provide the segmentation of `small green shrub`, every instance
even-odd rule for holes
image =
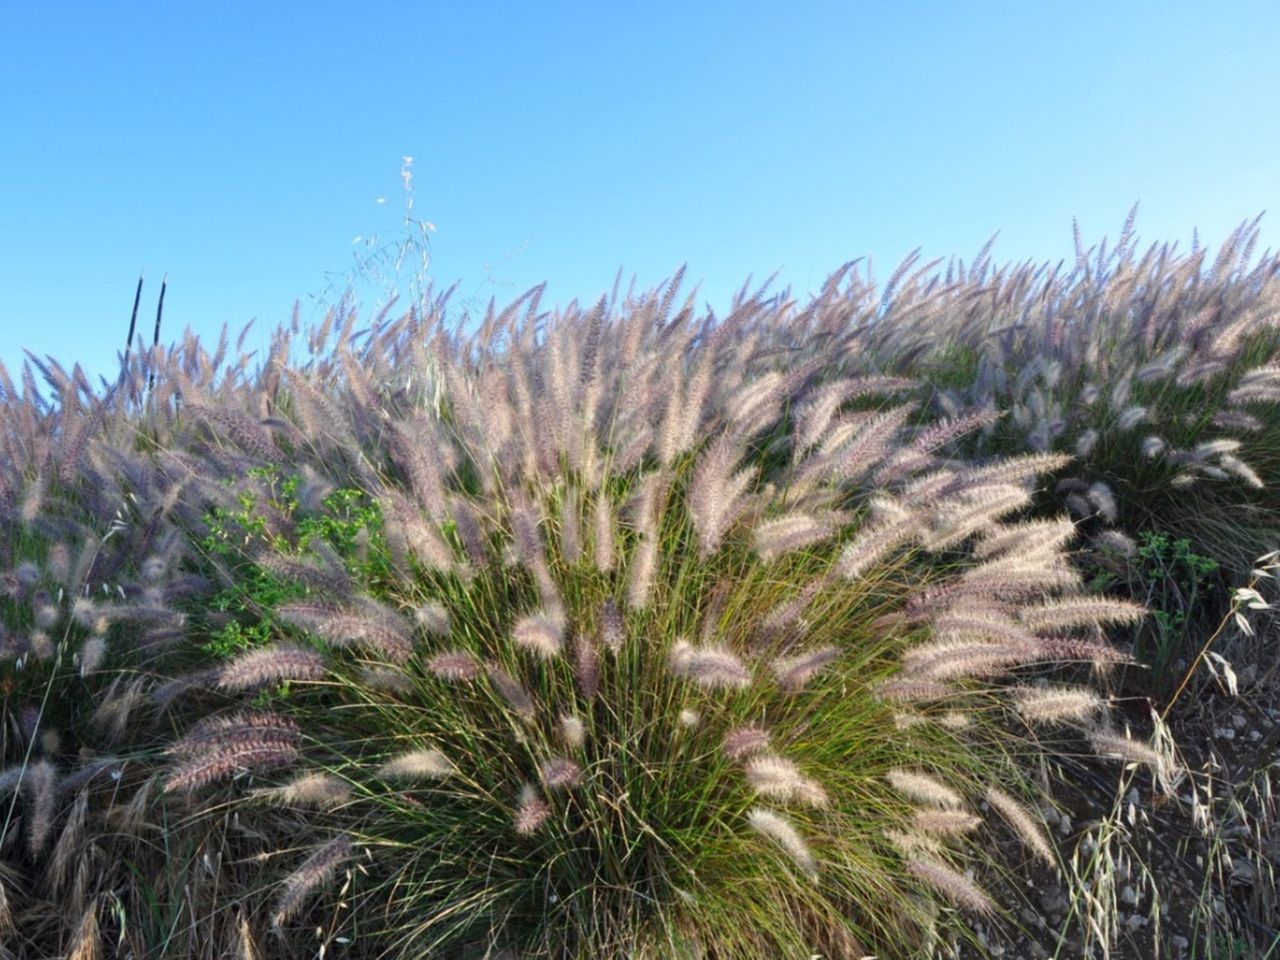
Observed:
[[[1206,601],[1217,590],[1225,589],[1218,581],[1219,565],[1215,560],[1195,553],[1188,538],[1174,539],[1164,532],[1143,531],[1140,535],[1132,556],[1124,559],[1123,574],[1100,574],[1093,584],[1104,591],[1124,587],[1124,593],[1140,600],[1149,611],[1148,617],[1134,629],[1132,646],[1136,659],[1151,671],[1148,689],[1166,696],[1190,663],[1204,637],[1219,617]]]

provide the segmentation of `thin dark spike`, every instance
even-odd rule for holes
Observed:
[[[126,349],[124,355],[124,362],[126,367],[130,353],[132,341],[135,333],[137,316],[140,303],[140,299],[145,275],[145,268],[140,274],[136,289],[126,343]]]
[[[162,279],[162,284],[158,302],[154,332],[152,357],[154,363],[155,352],[155,348],[158,347],[165,294],[167,287],[167,273]],[[149,391],[154,388],[155,375],[154,364],[149,375],[148,386]]]
[[[120,377],[122,381],[127,375],[128,363],[135,331],[138,312],[145,274],[145,267],[140,273],[136,289],[123,359]]]

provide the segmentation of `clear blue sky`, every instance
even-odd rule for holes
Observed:
[[[0,359],[14,371],[25,347],[106,374],[123,342],[138,269],[148,271],[142,310],[148,338],[160,276],[168,273],[165,340],[189,325],[204,337],[258,317],[257,348],[300,298],[310,318],[333,276],[351,272],[361,236],[393,240],[402,231],[401,157],[413,156],[415,213],[433,223],[431,274],[441,283],[461,282],[460,295],[506,300],[545,279],[549,303],[596,299],[621,267],[649,287],[686,261],[706,300],[719,309],[750,273],[806,294],[843,261],[871,253],[881,277],[909,251],[968,257],[997,229],[996,260],[1069,257],[1073,215],[1089,243],[1116,233],[1136,199],[1140,237],[1189,243],[1193,225],[1211,246],[1263,209],[1263,246],[1280,238],[1280,2],[1122,2],[664,3],[256,3],[0,3]]]

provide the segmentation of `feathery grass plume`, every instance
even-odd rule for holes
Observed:
[[[448,636],[450,632],[450,616],[447,608],[439,603],[430,602],[419,605],[414,611],[414,619],[421,628],[429,634]]]
[[[938,854],[943,850],[943,840],[938,836],[912,831],[885,830],[883,836],[898,851],[906,857],[910,857],[919,853]]]
[[[1152,435],[1144,438],[1140,448],[1143,456],[1148,458],[1153,459],[1161,455],[1166,449],[1166,442],[1159,436]]]
[[[578,562],[582,553],[582,542],[580,513],[581,509],[581,496],[576,486],[570,486],[565,490],[562,507],[560,529],[560,551],[566,563],[572,565]]]
[[[610,596],[602,602],[599,615],[598,642],[616,656],[621,652],[625,639],[625,630],[621,614],[614,599]]]
[[[23,788],[28,849],[32,858],[38,857],[43,851],[53,826],[54,808],[58,785],[58,773],[48,760],[42,759],[29,765],[23,774],[19,767],[19,781]]]
[[[535,788],[529,784],[525,784],[521,787],[514,822],[515,831],[522,835],[530,835],[536,832],[550,816],[551,810],[548,804],[538,794]]]
[[[633,609],[640,610],[648,608],[652,599],[651,595],[658,561],[659,542],[651,536],[642,536],[630,557],[627,568],[627,605]]]
[[[451,571],[460,568],[452,549],[444,539],[436,525],[428,520],[416,504],[397,490],[385,488],[377,494],[383,517],[383,529],[388,545],[399,565],[404,566],[410,553],[426,567],[441,571]]]
[[[792,859],[800,870],[810,877],[816,877],[818,870],[816,861],[808,846],[793,825],[783,816],[766,808],[756,807],[748,812],[748,821],[753,829],[777,843]]]
[[[578,786],[582,780],[582,768],[572,760],[564,757],[557,756],[544,759],[539,764],[539,778],[548,789],[555,790]]]
[[[108,611],[100,607],[91,600],[85,597],[77,597],[73,603],[72,608],[72,617],[77,624],[88,629],[92,629],[96,633],[105,633],[109,625]]]
[[[289,766],[299,757],[300,730],[292,720],[272,714],[239,714],[225,717],[213,717],[201,722],[167,751],[170,755],[187,758],[174,767],[165,783],[166,792],[194,789],[230,775],[249,770]]]
[[[1056,868],[1057,861],[1047,836],[1038,817],[1010,795],[996,787],[989,787],[985,794],[985,798],[990,807],[998,812],[1013,830],[1023,844],[1049,866]]]
[[[975,602],[971,605],[958,603],[935,617],[933,621],[933,634],[939,641],[950,642],[980,640],[1017,646],[1021,645],[1032,646],[1036,641],[1034,634],[1014,620],[999,607]]]
[[[1127,431],[1132,429],[1140,423],[1144,422],[1147,418],[1148,411],[1146,407],[1135,405],[1127,408],[1122,411],[1116,421],[1117,428],[1122,431]]]
[[[765,561],[771,561],[786,553],[802,549],[830,538],[835,529],[828,523],[807,514],[794,514],[761,523],[755,529],[753,535],[753,545],[757,554]]]
[[[654,440],[654,452],[660,464],[665,467],[670,466],[678,454],[677,446],[680,438],[682,423],[682,389],[684,377],[682,366],[677,366],[671,371],[672,377],[666,392],[666,401],[660,425]]]
[[[1099,727],[1087,731],[1088,738],[1097,753],[1117,758],[1129,763],[1143,764],[1159,769],[1162,761],[1159,753],[1148,745],[1115,731]]]
[[[401,665],[407,662],[413,654],[413,639],[408,625],[398,613],[376,602],[365,602],[352,612],[338,612],[316,619],[310,630],[335,645],[356,644],[383,655],[393,663]]]
[[[673,645],[669,659],[669,667],[675,675],[691,679],[701,686],[711,689],[744,688],[750,684],[751,674],[737,656],[718,645],[695,647],[686,640],[679,640]]]
[[[938,681],[921,679],[900,677],[883,682],[874,689],[880,699],[892,702],[916,702],[943,699],[954,692],[952,688]]]
[[[432,443],[428,430],[423,429],[422,420],[410,422],[392,422],[387,428],[388,447],[393,461],[407,478],[417,504],[434,520],[442,520],[446,515],[446,500],[444,492],[444,481],[438,464],[426,451],[440,445]]]
[[[734,471],[742,455],[739,439],[727,433],[722,433],[710,446],[699,461],[690,484],[689,509],[694,528],[698,536],[700,556],[704,560],[716,550],[730,525],[743,508],[744,495],[758,473],[754,467]]]
[[[844,547],[834,568],[838,575],[851,580],[856,579],[880,562],[892,551],[906,543],[919,537],[923,529],[918,515],[905,510],[893,518],[871,523],[861,528],[853,540]]]
[[[84,642],[79,653],[80,676],[85,677],[97,671],[102,665],[107,652],[105,636],[96,635]]]
[[[436,654],[427,661],[426,670],[437,678],[452,682],[462,682],[474,680],[480,675],[481,666],[473,655],[464,651],[449,651]]]
[[[218,687],[229,692],[241,692],[255,689],[270,683],[299,680],[318,680],[323,678],[327,672],[323,656],[317,651],[290,644],[275,644],[241,654],[222,668],[217,680]]]
[[[277,900],[272,921],[272,927],[278,930],[293,917],[306,899],[352,857],[354,850],[350,838],[340,834],[318,848],[292,873],[283,881],[281,894]]]
[[[1095,508],[1098,515],[1107,523],[1115,523],[1118,517],[1118,508],[1113,491],[1106,483],[1099,481],[1090,486],[1087,498],[1090,504]]]
[[[573,715],[561,715],[560,720],[560,735],[565,744],[569,747],[575,749],[581,748],[585,744],[586,733],[584,724],[580,717]]]
[[[456,773],[456,767],[440,750],[432,748],[423,748],[409,751],[399,754],[379,767],[377,775],[384,779],[405,780],[434,779],[443,779]]]
[[[705,354],[687,380],[682,413],[674,449],[676,456],[693,448],[699,438],[703,422],[704,409],[711,391],[714,359],[711,354]]]
[[[936,513],[921,542],[925,549],[934,552],[953,547],[979,531],[992,528],[993,524],[1001,518],[1028,505],[1032,499],[1027,489],[1009,484],[997,483],[976,488],[965,492],[964,500],[948,511]]]
[[[1005,414],[993,408],[982,408],[972,410],[946,418],[920,431],[911,441],[908,449],[913,455],[931,454],[955,440],[982,428],[997,423]],[[927,465],[927,461],[919,461],[923,465]]]
[[[349,599],[354,589],[354,581],[337,559],[331,556],[322,556],[320,563],[306,562],[268,552],[256,560],[259,566],[282,579],[294,580],[304,584],[313,590],[341,600]],[[319,544],[312,544],[313,550]]]
[[[51,603],[39,603],[35,610],[33,620],[36,627],[42,630],[48,630],[55,626],[61,618],[61,611],[57,606]]]
[[[1054,554],[1075,538],[1077,531],[1075,524],[1065,517],[1005,524],[998,529],[986,531],[974,546],[972,551],[976,559],[987,559],[1030,552]]]
[[[1083,722],[1106,708],[1106,702],[1090,689],[1078,687],[1019,687],[1011,691],[1011,700],[1015,710],[1031,722],[1051,723],[1067,721]]]
[[[1082,584],[1081,575],[1062,561],[1045,566],[1039,560],[1035,564],[1019,560],[1010,564],[990,562],[970,569],[961,575],[962,584],[975,595],[988,599],[1004,601],[1025,599],[1043,595],[1048,591],[1078,590]]]
[[[1280,403],[1280,386],[1273,384],[1264,384],[1260,383],[1241,386],[1234,389],[1227,395],[1227,402],[1235,405],[1254,404],[1275,404]],[[1224,365],[1220,363],[1213,365],[1206,364],[1205,372],[1210,375],[1218,373]]]
[[[1102,530],[1091,538],[1093,546],[1099,549],[1112,551],[1125,557],[1133,557],[1137,551],[1137,546],[1131,538],[1122,532],[1113,530]]]
[[[1237,430],[1245,432],[1258,432],[1264,429],[1264,423],[1256,417],[1243,411],[1224,409],[1214,414],[1212,421],[1214,426],[1227,430]]]
[[[870,472],[872,468],[890,455],[892,442],[915,410],[916,403],[908,403],[874,414],[850,440],[829,453],[831,467],[838,478],[848,481],[856,481]]]
[[[275,444],[271,433],[256,420],[244,413],[227,407],[216,407],[190,402],[185,405],[187,411],[237,445],[244,451],[264,462],[273,462],[280,456]]]
[[[544,548],[542,536],[539,529],[540,515],[536,507],[527,502],[517,502],[510,513],[510,521],[513,538],[512,546],[520,563],[528,565],[535,562],[543,556]]]
[[[1132,387],[1132,379],[1127,375],[1123,375],[1113,386],[1110,397],[1110,404],[1113,409],[1119,409],[1127,407],[1131,393]]]
[[[836,418],[821,439],[821,444],[815,456],[810,458],[799,476],[808,480],[809,475],[823,472],[823,468],[830,468],[840,450],[870,425],[876,423],[877,411],[866,410],[847,413]]]
[[[668,471],[658,470],[646,474],[640,479],[635,492],[626,504],[630,525],[640,534],[642,539],[655,539],[658,535],[659,521],[669,489],[672,475]]]
[[[740,761],[753,755],[767,751],[770,747],[770,738],[767,730],[757,724],[747,724],[733,729],[725,736],[722,746],[724,752],[731,760]]]
[[[325,810],[339,807],[350,800],[352,793],[350,784],[334,775],[321,773],[310,773],[301,775],[278,787],[254,789],[249,795],[280,806],[315,808]]]
[[[804,776],[794,762],[772,754],[762,754],[751,757],[745,764],[744,770],[748,783],[759,794],[785,802],[797,802],[820,808],[827,807],[828,796],[821,786],[811,778]]]
[[[814,391],[808,400],[796,411],[795,418],[793,446],[798,456],[816,445],[823,436],[840,407],[849,399],[854,387],[853,380],[838,380],[824,385]]]
[[[550,659],[559,655],[563,648],[563,624],[552,617],[538,614],[522,617],[515,624],[512,631],[512,638],[516,645],[536,654],[543,659]]]
[[[153,706],[160,710],[166,709],[181,696],[195,691],[214,689],[222,667],[215,667],[201,670],[177,677],[155,686],[150,691],[148,699]]]
[[[192,790],[226,777],[253,770],[291,766],[300,754],[296,746],[267,740],[254,740],[247,734],[242,742],[222,746],[176,765],[165,782],[165,791]]]
[[[1102,623],[1132,624],[1142,619],[1147,613],[1145,608],[1127,601],[1081,596],[1057,598],[1041,604],[1023,607],[1019,612],[1019,618],[1024,625],[1037,632],[1048,631],[1077,626],[1085,626]]]
[[[1245,462],[1230,454],[1222,454],[1218,459],[1223,469],[1232,474],[1249,486],[1255,489],[1264,489],[1266,485],[1257,473]]]
[[[48,552],[47,561],[49,574],[52,580],[65,586],[70,578],[71,572],[70,547],[67,543],[59,541],[51,545]]]
[[[1073,461],[1071,455],[1048,453],[1033,453],[1008,457],[987,465],[965,468],[960,475],[972,489],[1010,484],[1033,484],[1040,476],[1051,475],[1063,469]]]
[[[1133,656],[1107,644],[1084,640],[1074,637],[1050,637],[1039,639],[1036,645],[1040,655],[1039,659],[1044,662],[1067,662],[1090,663],[1097,667],[1105,667],[1117,664],[1131,663],[1135,662]]]
[[[603,491],[597,495],[593,505],[593,559],[597,570],[603,573],[611,572],[614,565],[614,520],[612,504]]]
[[[752,436],[777,419],[781,402],[787,387],[787,380],[780,371],[772,370],[761,375],[753,382],[743,383],[734,395],[730,396],[725,404],[725,409],[736,433],[745,436]]]
[[[1203,460],[1224,454],[1232,454],[1238,452],[1242,446],[1241,441],[1229,438],[1221,438],[1200,444],[1192,451],[1196,459]]]
[[[752,651],[756,652],[774,644],[783,647],[789,646],[793,634],[802,629],[805,623],[804,616],[817,593],[828,583],[830,576],[826,575],[809,581],[794,597],[772,608],[760,623],[758,636],[752,641]]]
[[[53,658],[56,649],[49,635],[43,630],[38,630],[29,637],[27,643],[31,648],[32,655],[38,660],[48,660]]]
[[[902,660],[905,675],[912,679],[943,681],[967,677],[992,677],[1001,675],[1011,667],[1034,662],[1042,658],[1038,646],[976,642],[927,642],[911,648],[904,653]]]
[[[543,557],[539,557],[528,564],[539,593],[544,618],[553,626],[558,626],[563,631],[565,616],[563,601],[558,587]]]
[[[803,653],[790,656],[776,658],[770,665],[775,674],[779,687],[788,692],[797,692],[811,679],[840,657],[840,650],[832,645]]]
[[[886,778],[891,786],[900,793],[913,800],[942,808],[961,808],[962,800],[959,794],[932,776],[918,772],[897,768],[887,772]]]
[[[510,709],[523,720],[530,721],[534,718],[535,712],[534,703],[530,695],[520,683],[510,676],[503,668],[496,664],[488,664],[486,671],[490,682]]]
[[[452,496],[449,500],[449,516],[453,519],[455,530],[467,556],[476,568],[483,566],[488,561],[488,550],[486,534],[483,530],[481,518],[474,504],[464,496]]]
[[[401,669],[384,666],[367,666],[362,669],[360,675],[362,683],[371,690],[381,691],[403,697],[412,694],[415,689],[412,679]]]
[[[1090,457],[1096,447],[1099,438],[1099,434],[1097,430],[1092,428],[1082,433],[1077,439],[1075,446],[1076,455],[1082,459]]]
[[[599,691],[600,679],[600,669],[599,656],[595,645],[586,635],[578,635],[574,643],[574,678],[580,694],[587,700],[593,699]]]
[[[943,837],[954,837],[961,836],[972,831],[982,822],[979,817],[960,810],[928,808],[915,810],[912,817],[912,824],[915,830],[928,835]]]
[[[908,859],[906,865],[908,872],[942,894],[956,906],[981,915],[989,915],[995,913],[995,905],[988,895],[972,880],[938,858],[924,853],[918,853]]]

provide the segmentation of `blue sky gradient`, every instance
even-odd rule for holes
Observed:
[[[546,305],[598,298],[620,269],[648,288],[686,262],[704,300],[720,310],[749,274],[804,297],[845,260],[870,254],[882,277],[908,252],[969,258],[997,229],[996,261],[1070,257],[1074,215],[1088,244],[1117,234],[1131,204],[1140,200],[1139,237],[1189,245],[1193,226],[1211,246],[1264,209],[1262,246],[1275,246],[1280,203],[1280,3],[1266,2],[883,3],[449,3],[165,4],[120,1],[0,5],[0,358],[15,374],[25,348],[108,375],[123,344],[138,270],[147,269],[141,325],[149,334],[161,275],[168,273],[164,340],[176,339],[187,325],[206,338],[258,318],[247,345],[258,350],[299,299],[304,319],[317,318],[355,272],[356,256],[404,236],[401,157],[413,156],[414,215],[432,223],[430,275],[440,284],[460,283],[456,304],[508,299],[547,280]],[[382,291],[368,276],[359,296],[374,305]]]

